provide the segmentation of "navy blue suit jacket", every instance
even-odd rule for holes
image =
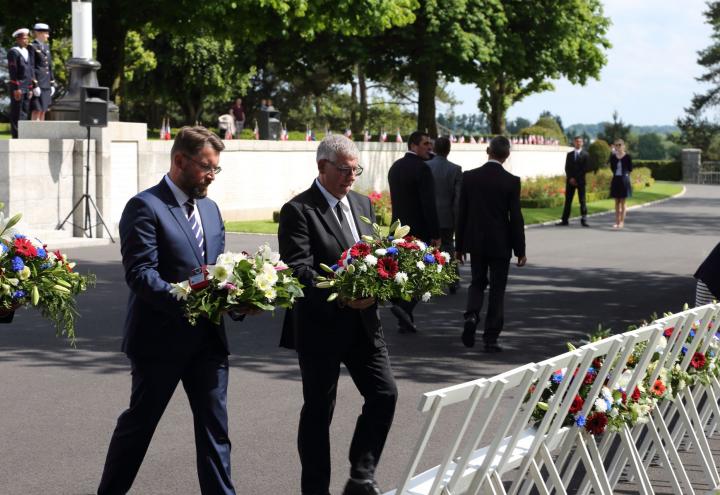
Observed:
[[[20,89],[23,94],[28,93],[32,88],[35,77],[34,68],[34,51],[28,46],[28,52],[29,56],[27,62],[16,49],[12,48],[7,51],[8,68],[9,76],[9,88],[11,92]]]
[[[192,270],[206,263],[213,264],[224,249],[225,231],[220,212],[215,202],[207,198],[197,200],[197,207],[201,217],[205,240],[206,260],[204,260],[185,215],[184,207],[179,206],[170,188],[163,179],[159,184],[138,194],[128,202],[123,212],[120,223],[121,250],[126,281],[131,291],[129,297],[122,349],[130,358],[159,357],[170,359],[176,358],[181,359],[194,352],[210,333],[216,334],[226,352],[228,348],[224,324],[214,325],[206,319],[200,319],[195,327],[191,326],[183,316],[182,305],[170,293],[171,283],[187,280]]]

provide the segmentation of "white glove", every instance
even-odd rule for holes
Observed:
[[[40,97],[42,93],[41,89],[39,87],[35,87],[32,91],[33,95],[36,97]]]
[[[51,89],[51,98],[54,95],[55,91],[56,91],[54,86],[51,86],[50,91]]]

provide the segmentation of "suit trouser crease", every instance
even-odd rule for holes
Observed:
[[[566,183],[565,202],[562,217],[562,222],[567,222],[570,216],[571,211],[571,207],[575,192],[577,189],[580,206],[581,217],[583,220],[587,217],[586,192],[586,183],[578,183],[576,187],[568,183]]]
[[[228,420],[226,410],[226,395],[228,380],[228,361],[226,356],[207,351],[181,362],[132,360],[132,390],[129,408],[120,415],[110,443],[98,494],[123,494],[129,491],[138,472],[155,430],[178,384],[182,382],[193,413],[196,449],[196,460],[201,493],[205,495],[224,494],[229,495],[235,493],[231,479],[230,464],[231,444],[228,433]]]
[[[30,112],[30,107],[31,93],[23,93],[21,101],[16,101],[11,93],[10,101],[11,100],[10,110],[11,132],[11,137],[17,139],[18,137],[19,125],[19,121],[28,119]]]
[[[354,346],[344,354],[317,354],[299,353],[299,361],[302,375],[304,404],[302,408],[298,433],[298,449],[302,466],[301,489],[303,493],[328,493],[331,474],[329,430],[336,402],[337,387],[341,363],[345,364],[352,379],[364,399],[362,410],[357,420],[350,447],[349,460],[351,465],[350,476],[357,479],[374,479],[375,468],[380,458],[393,419],[397,397],[397,389],[391,371],[386,347],[363,349]]]
[[[471,267],[472,279],[468,294],[465,317],[473,315],[479,319],[479,314],[482,308],[484,299],[484,293],[489,284],[488,304],[483,337],[485,343],[495,343],[504,326],[504,296],[509,270],[509,260],[502,258],[491,258],[479,256],[475,257],[471,256]]]

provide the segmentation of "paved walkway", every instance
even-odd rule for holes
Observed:
[[[390,489],[404,467],[424,418],[415,410],[422,392],[483,376],[491,376],[516,365],[549,357],[565,350],[565,341],[577,341],[599,324],[621,331],[654,313],[679,310],[694,298],[693,270],[720,239],[720,187],[689,185],[687,195],[658,205],[631,211],[623,231],[611,230],[612,216],[593,217],[590,230],[573,223],[569,228],[547,227],[527,229],[528,267],[512,267],[506,304],[505,354],[489,355],[462,347],[459,338],[465,291],[418,306],[419,335],[398,334],[387,308],[381,311],[400,392],[397,416],[377,476],[382,487]],[[0,327],[0,494],[89,494],[95,491],[116,417],[128,404],[130,381],[128,361],[119,351],[127,292],[119,259],[119,245],[68,249],[81,266],[98,274],[98,288],[80,298],[81,319],[76,330],[81,337],[75,350],[53,337],[53,330],[33,311],[20,312],[13,325]],[[228,403],[233,447],[233,474],[238,494],[296,495],[299,491],[299,467],[295,447],[296,426],[302,397],[295,355],[277,347],[283,314],[258,316],[244,323],[229,323],[232,365]],[[195,470],[192,423],[185,394],[179,389],[162,420],[137,479],[133,493],[147,495],[199,493]],[[347,375],[342,376],[332,432],[334,473],[331,493],[339,494],[348,472],[347,451],[361,400]],[[274,237],[228,234],[228,249],[252,249],[265,240],[276,246]],[[469,267],[463,268],[464,281],[469,281]]]

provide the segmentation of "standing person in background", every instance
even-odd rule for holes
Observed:
[[[427,133],[416,131],[409,136],[407,153],[389,168],[388,178],[392,207],[392,221],[400,220],[402,224],[410,226],[410,235],[436,246],[440,246],[440,232],[435,201],[435,191],[433,174],[427,163],[432,146]],[[396,300],[391,308],[391,312],[398,320],[398,329],[400,333],[417,332],[413,312],[418,300],[408,301]]]
[[[615,200],[615,223],[612,228],[621,229],[624,227],[624,222],[626,211],[626,199],[632,195],[630,176],[633,167],[631,156],[626,153],[624,140],[618,139],[614,141],[613,149],[613,153],[610,157],[609,163],[613,176],[611,181],[610,194]]]
[[[35,78],[34,73],[34,51],[28,49],[29,41],[29,29],[23,28],[15,30],[12,35],[16,44],[7,53],[9,81],[11,138],[18,138],[18,121],[27,120],[30,113],[30,102],[32,95],[33,82]]]
[[[720,300],[720,242],[715,247],[699,267],[694,275],[697,280],[696,287],[696,298],[695,305],[700,306],[712,303],[715,300]]]
[[[434,144],[435,156],[427,162],[433,174],[434,180],[436,205],[440,231],[441,250],[450,253],[455,253],[454,239],[458,216],[459,201],[462,182],[462,168],[458,165],[451,162],[447,159],[451,148],[450,140],[445,137],[438,137]],[[449,289],[454,294],[457,289],[459,282],[455,282]]]
[[[31,101],[32,120],[45,120],[45,116],[50,106],[55,89],[54,75],[52,65],[52,59],[50,49],[48,42],[49,38],[49,26],[44,23],[36,23],[33,28],[35,38],[31,44],[29,49],[34,52],[34,68],[36,84],[33,90],[33,97]]]
[[[570,225],[568,221],[570,216],[571,207],[575,192],[577,190],[580,206],[581,218],[581,225],[584,227],[590,227],[586,219],[587,215],[586,196],[586,187],[585,175],[587,171],[589,155],[583,148],[583,138],[580,136],[575,136],[574,141],[574,150],[569,152],[566,157],[565,165],[566,181],[565,202],[561,220],[557,225],[564,226]]]
[[[502,165],[510,155],[510,142],[505,136],[496,136],[491,140],[487,150],[489,161],[479,168],[464,172],[460,202],[456,244],[457,248],[456,257],[464,263],[466,252],[471,255],[472,280],[468,293],[462,342],[467,347],[473,347],[485,290],[489,284],[488,306],[483,337],[486,352],[502,352],[497,342],[504,325],[504,296],[512,251],[517,257],[517,266],[521,267],[526,264],[524,222],[520,206],[520,178],[507,172]]]
[[[245,113],[241,98],[237,98],[234,103],[231,107],[228,113],[233,116],[234,120],[235,137],[238,139],[244,127],[244,124],[246,120]]]

